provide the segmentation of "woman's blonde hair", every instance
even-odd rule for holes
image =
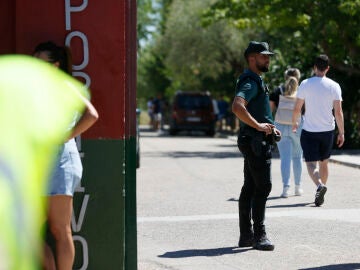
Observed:
[[[284,95],[287,96],[292,96],[296,94],[298,86],[298,81],[296,77],[292,76],[289,76],[285,82],[285,88]]]
[[[284,77],[286,81],[289,77],[294,76],[299,82],[300,80],[301,74],[299,69],[295,68],[289,68],[285,71],[284,76]]]

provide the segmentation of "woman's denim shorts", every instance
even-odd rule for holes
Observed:
[[[56,162],[53,171],[52,175],[50,179],[48,190],[48,196],[59,195],[64,195],[73,196],[76,188],[79,184],[82,176],[82,171],[83,169],[79,153],[77,149],[76,143],[74,139],[71,139],[60,147]]]

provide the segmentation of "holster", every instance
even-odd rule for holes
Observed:
[[[254,154],[255,156],[260,157],[265,157],[266,159],[271,158],[272,142],[273,141],[269,134],[269,136],[266,136],[264,132],[260,132],[256,130],[252,129],[242,129],[244,130],[240,130],[238,137],[238,146],[240,151],[245,155],[247,154],[247,151],[251,150]]]

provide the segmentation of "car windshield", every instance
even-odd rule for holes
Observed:
[[[209,108],[210,105],[211,107],[211,100],[208,96],[184,95],[180,95],[178,98],[178,104],[179,108],[184,109],[192,110],[195,109],[204,109]]]

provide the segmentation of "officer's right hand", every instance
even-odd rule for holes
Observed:
[[[276,127],[272,124],[268,123],[259,123],[259,125],[257,129],[259,131],[267,133],[265,134],[268,135],[272,134],[272,129]]]

